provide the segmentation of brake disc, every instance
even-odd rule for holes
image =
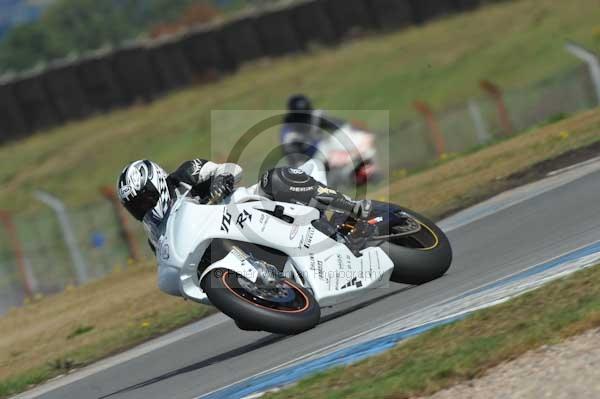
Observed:
[[[390,234],[386,235],[376,236],[372,237],[373,240],[396,238],[412,235],[418,233],[421,229],[421,224],[417,221],[411,217],[406,214],[402,213],[401,217],[404,219],[404,223],[395,225],[391,227]]]
[[[257,283],[254,283],[242,276],[238,276],[238,283],[242,289],[254,296],[265,301],[277,303],[288,303],[294,300],[296,296],[293,290],[282,281],[278,281],[272,284],[266,285],[260,284],[260,280],[257,280]]]

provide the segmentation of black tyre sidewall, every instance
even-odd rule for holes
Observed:
[[[202,282],[202,287],[213,305],[240,324],[246,326],[273,333],[288,335],[296,334],[312,328],[320,321],[320,308],[312,295],[305,289],[294,282],[287,280],[288,284],[301,291],[309,299],[309,306],[301,312],[283,312],[258,306],[239,296],[230,290],[223,281],[226,274],[235,273],[225,269],[215,269],[205,276]]]
[[[424,216],[417,213],[409,209],[390,204],[390,208],[400,209],[416,219],[420,223],[428,227],[438,237],[438,243],[436,247],[426,250],[422,250],[405,247],[389,242],[385,242],[380,246],[392,260],[394,263],[394,270],[390,278],[394,282],[414,285],[423,284],[443,276],[450,267],[452,260],[452,250],[448,239],[444,232],[434,223]]]

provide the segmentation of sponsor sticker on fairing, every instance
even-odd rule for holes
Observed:
[[[245,210],[242,211],[244,212],[242,212],[238,215],[236,223],[240,228],[240,229],[244,229],[247,221],[251,221],[252,219],[252,214],[250,213]]]
[[[169,246],[167,242],[163,243],[160,249],[160,255],[163,260],[168,260],[170,255],[169,254]]]
[[[229,233],[229,229],[232,217],[231,213],[228,212],[227,208],[224,208],[221,224],[221,226],[220,230]]]
[[[299,226],[297,225],[292,225],[291,230],[290,228],[289,239],[292,240],[296,237],[296,236],[299,230]]]
[[[265,233],[264,232],[266,229],[270,217],[263,213],[261,213],[259,221],[259,223],[261,226],[261,232]]]
[[[304,248],[309,249],[312,243],[312,242],[314,235],[315,230],[313,227],[309,227],[307,230],[306,236],[303,241],[303,246]]]

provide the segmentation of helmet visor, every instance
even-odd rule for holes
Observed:
[[[155,207],[159,200],[160,195],[157,190],[153,188],[146,188],[135,197],[123,204],[125,207],[137,220],[142,221],[145,215]]]

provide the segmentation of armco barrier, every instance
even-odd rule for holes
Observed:
[[[397,29],[405,27],[414,23],[415,19],[414,9],[408,0],[366,0],[369,6],[376,24],[379,29],[386,30]]]
[[[214,26],[198,28],[184,34],[180,40],[183,52],[188,61],[195,81],[204,80],[218,75],[235,69],[237,64],[234,58],[227,56],[220,38],[221,33],[218,26]]]
[[[255,22],[255,26],[258,32],[265,55],[272,56],[282,55],[288,53],[297,52],[303,49],[304,45],[301,41],[299,36],[292,21],[292,12],[289,7],[285,7],[265,12],[257,16]]]
[[[245,12],[225,22],[215,22],[157,42],[138,42],[113,50],[100,50],[73,61],[60,61],[39,72],[19,75],[10,82],[0,83],[0,142],[90,114],[128,105],[138,100],[151,101],[163,93],[191,84],[212,80],[222,74],[232,72],[241,64],[267,56],[275,56],[305,50],[312,44],[335,44],[353,32],[398,29],[413,23],[422,23],[433,18],[474,8],[482,4],[504,0],[294,0],[284,6],[269,7],[260,14],[255,11]]]
[[[414,11],[415,19],[415,23],[423,23],[427,21],[450,13],[457,12],[461,9],[459,2],[461,0],[409,0]]]
[[[161,89],[167,91],[179,88],[190,84],[192,80],[192,73],[187,58],[184,54],[179,40],[169,39],[161,41],[149,43],[146,49],[149,57],[155,70],[159,75],[161,82]]]
[[[467,11],[475,8],[479,6],[482,2],[482,0],[458,0],[457,3],[461,11]]]
[[[355,30],[365,30],[374,29],[376,26],[374,18],[365,0],[320,0],[324,1],[327,11],[339,36],[343,36],[348,34]]]
[[[97,111],[106,111],[116,107],[125,106],[127,102],[120,85],[117,81],[112,65],[112,52],[99,51],[79,60],[77,72],[83,91],[92,110]]]
[[[300,40],[304,47],[311,43],[332,44],[336,42],[339,38],[335,29],[334,29],[332,20],[326,10],[323,2],[318,0],[309,0],[294,5],[290,8],[291,14],[291,19]]]
[[[237,65],[260,58],[265,55],[255,23],[255,18],[254,14],[247,14],[247,15],[231,21],[222,26],[219,33],[220,39],[226,56],[233,60]]]
[[[123,91],[128,102],[133,102],[139,100],[150,101],[157,97],[163,89],[161,83],[160,76],[150,61],[146,48],[141,43],[134,43],[118,50],[114,53],[113,66],[118,82]]]
[[[16,98],[13,93],[14,81],[12,82],[0,82],[0,143],[5,142],[20,137],[28,132],[28,127],[25,120],[24,115],[20,108]]]
[[[25,120],[29,131],[34,131],[54,126],[62,122],[62,120],[53,100],[46,91],[43,82],[43,76],[41,71],[39,72],[31,72],[25,75],[21,75],[14,83],[13,89],[16,98],[25,116]]]
[[[54,99],[54,103],[59,112],[62,119],[65,120],[81,118],[89,114],[91,110],[84,93],[82,87],[77,71],[79,64],[76,62],[61,62],[51,65],[42,75],[45,87],[49,96]]]

